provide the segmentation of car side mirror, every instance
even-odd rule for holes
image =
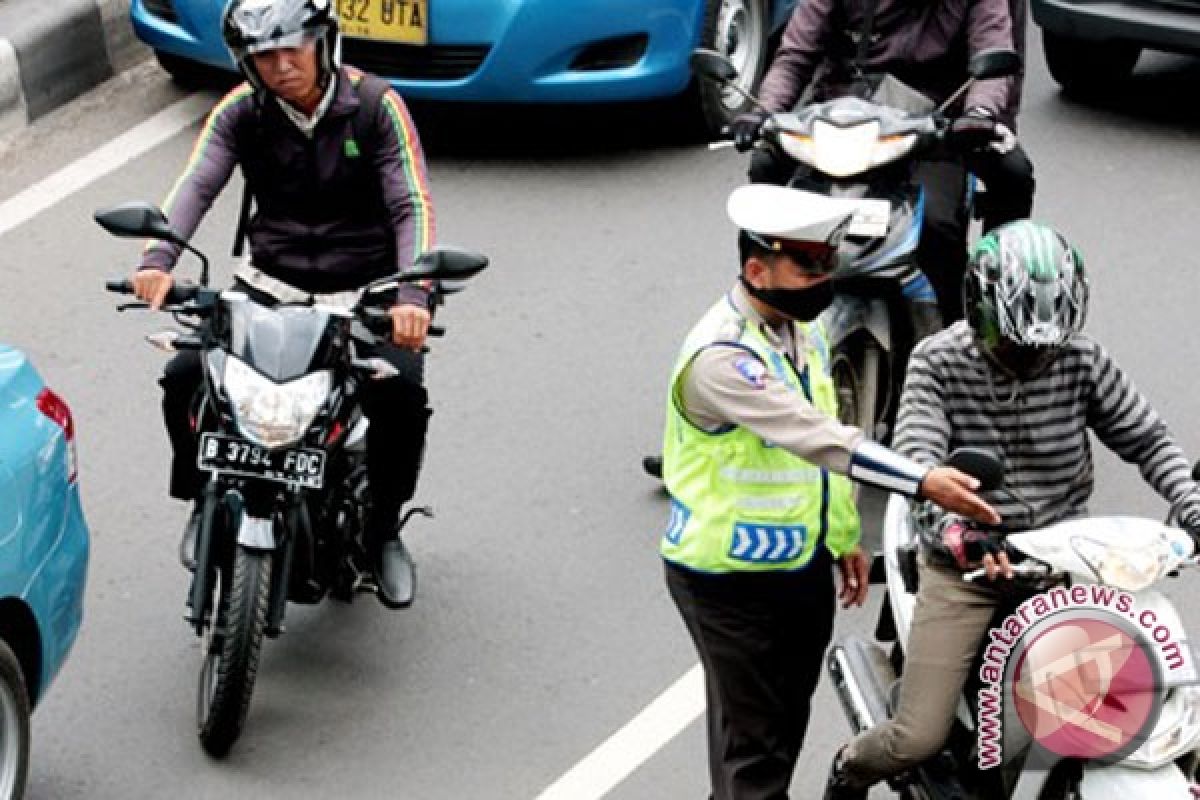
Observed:
[[[976,478],[980,483],[980,490],[987,491],[998,489],[1002,487],[1004,482],[1004,465],[992,452],[975,448],[959,448],[952,452],[945,462],[945,466],[953,467]]]
[[[158,207],[142,202],[134,202],[95,212],[94,219],[104,229],[115,236],[129,238],[147,238],[167,241],[182,246],[186,244],[181,237],[172,229],[166,216]]]
[[[701,48],[693,51],[689,58],[689,64],[693,73],[699,77],[720,83],[728,83],[734,81],[738,75],[737,70],[729,59],[718,51]]]
[[[976,80],[984,80],[1014,75],[1018,73],[1022,65],[1022,58],[1018,53],[1012,50],[999,48],[981,51],[970,60],[968,67],[968,74]]]

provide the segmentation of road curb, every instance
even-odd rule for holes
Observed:
[[[0,0],[0,85],[0,135],[14,131],[71,100],[89,89],[146,58],[150,51],[136,39],[129,21],[129,0]]]

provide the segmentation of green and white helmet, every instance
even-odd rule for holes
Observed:
[[[982,350],[1002,367],[1020,375],[1036,374],[1049,364],[1071,337],[1082,329],[1087,311],[1089,288],[1082,255],[1062,235],[1050,227],[1028,220],[1021,220],[996,227],[977,243],[970,257],[964,284],[964,303],[967,319]]]

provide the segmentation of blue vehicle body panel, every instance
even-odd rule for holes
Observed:
[[[16,350],[0,344],[0,599],[21,602],[31,611],[37,625],[41,648],[41,673],[34,689],[38,700],[60,670],[80,627],[89,550],[89,533],[82,511],[77,484],[68,481],[68,446],[62,429],[37,409],[37,396],[45,385],[26,357]]]
[[[407,97],[454,101],[554,103],[628,101],[673,96],[683,91],[691,80],[687,56],[700,42],[705,0],[430,0],[430,46],[485,46],[490,49],[477,69],[465,78],[450,80],[390,78],[395,88]],[[154,49],[232,70],[234,66],[220,36],[220,15],[226,0],[172,0],[178,19],[173,23],[148,11],[144,0],[133,0],[131,15],[136,34]],[[570,70],[573,59],[587,46],[610,38],[638,34],[649,37],[644,55],[631,66],[599,70]],[[770,5],[772,31],[781,26],[799,0],[773,0]]]

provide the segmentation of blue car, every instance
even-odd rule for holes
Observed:
[[[22,352],[0,344],[0,800],[22,797],[28,767],[30,739],[29,716],[62,666],[80,626],[89,549],[89,533],[79,499],[74,423],[68,405],[44,383]]]
[[[706,47],[726,54],[738,69],[742,89],[756,88],[769,61],[771,35],[781,27],[798,0],[334,0],[343,27],[344,61],[389,79],[404,97],[451,101],[541,103],[620,102],[679,96],[689,91],[710,130],[717,131],[746,106],[737,92],[692,84],[687,58],[694,48]],[[199,78],[198,64],[235,69],[220,35],[220,17],[227,0],[133,0],[131,12],[134,30],[158,55],[161,64],[185,85]]]

